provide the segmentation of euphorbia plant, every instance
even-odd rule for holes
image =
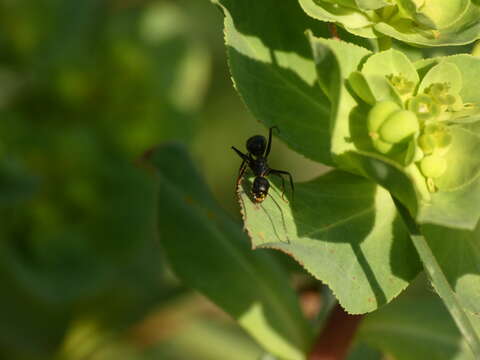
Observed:
[[[225,15],[225,37],[232,77],[236,88],[253,114],[268,127],[278,126],[280,138],[294,150],[311,159],[333,167],[332,171],[309,182],[296,184],[295,201],[282,201],[278,186],[262,204],[262,210],[248,198],[250,184],[247,178],[240,193],[246,229],[254,248],[275,248],[292,256],[313,276],[329,286],[343,308],[352,315],[371,312],[388,303],[403,291],[423,268],[436,291],[447,307],[476,358],[480,358],[480,323],[480,92],[478,86],[480,59],[468,54],[422,58],[420,49],[408,46],[441,46],[467,44],[480,37],[480,9],[476,1],[312,0],[217,0]],[[301,359],[307,357],[312,341],[289,338],[298,328],[306,338],[308,333],[297,318],[298,310],[292,308],[290,333],[274,329],[276,345],[263,338],[250,323],[241,322],[270,352],[287,359]],[[332,38],[327,22],[334,22],[339,28],[339,37]],[[190,276],[185,276],[192,286],[202,289]],[[222,306],[210,290],[204,292]],[[276,351],[280,343],[288,353]],[[166,174],[166,169],[157,160],[158,168]]]

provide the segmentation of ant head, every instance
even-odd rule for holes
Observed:
[[[266,140],[264,136],[260,135],[256,135],[249,138],[246,143],[246,147],[249,153],[250,152],[252,155],[257,156],[262,156],[265,151],[266,147]]]
[[[264,201],[268,193],[269,187],[270,185],[268,181],[265,177],[264,177],[259,176],[255,178],[253,183],[252,190],[253,199],[256,203],[260,203]]]

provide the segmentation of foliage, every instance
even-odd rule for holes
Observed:
[[[225,150],[253,129],[222,72],[223,49],[204,45],[222,37],[213,20],[196,0],[133,2],[113,0],[15,2],[0,0],[0,130],[3,135],[0,144],[0,278],[2,282],[0,337],[0,357],[11,359],[209,359],[263,359],[306,359],[321,331],[335,300],[350,314],[367,314],[356,336],[348,359],[473,359],[479,357],[480,205],[480,102],[477,86],[480,59],[468,53],[480,33],[478,1],[388,0],[212,0],[224,16],[224,36],[232,82],[249,111],[265,128],[276,127],[278,138],[300,155],[294,159],[275,142],[271,158],[295,176],[307,173],[312,163],[330,166],[330,171],[296,184],[294,193],[278,178],[270,177],[270,195],[259,205],[251,201],[252,173],[245,175],[237,193],[245,230],[226,210],[233,198],[235,155]],[[324,304],[317,318],[305,317],[306,295],[311,289]],[[239,324],[238,329],[215,308],[188,288],[198,291]],[[431,284],[417,282],[423,268]]]
[[[203,100],[209,72],[209,56],[203,44],[192,36],[186,12],[178,6],[157,1],[148,6],[120,8],[120,2],[76,1],[45,1],[34,2],[0,1],[0,80],[0,154],[0,224],[0,278],[2,282],[0,338],[0,357],[7,359],[52,359],[55,354],[64,359],[82,358],[96,347],[84,343],[107,336],[114,337],[142,319],[157,306],[183,292],[167,272],[155,235],[154,188],[151,177],[133,161],[141,152],[160,141],[175,138],[190,142],[198,126],[196,113]],[[73,341],[81,331],[86,335],[77,342]],[[66,346],[70,341],[77,346]]]
[[[387,303],[406,287],[419,271],[418,252],[429,276],[440,270],[451,283],[433,283],[478,357],[479,341],[465,317],[456,313],[479,314],[473,305],[480,280],[478,269],[468,269],[468,286],[449,264],[463,261],[463,246],[474,246],[472,263],[478,263],[479,180],[478,153],[480,134],[478,130],[479,101],[475,82],[480,66],[479,60],[471,55],[440,56],[413,61],[399,49],[375,50],[393,43],[385,41],[388,36],[412,44],[433,46],[465,44],[478,38],[477,26],[469,26],[478,9],[475,2],[463,1],[445,3],[397,1],[345,1],[339,2],[302,0],[278,3],[266,0],[261,2],[218,0],[225,13],[226,42],[234,84],[251,110],[267,127],[276,126],[281,139],[300,154],[339,169],[306,183],[297,184],[294,199],[292,193],[285,202],[284,190],[276,180],[268,199],[258,206],[250,200],[251,182],[245,180],[240,195],[246,229],[254,246],[279,249],[295,258],[309,273],[330,286],[344,308],[350,313],[365,313]],[[377,46],[362,46],[360,40],[342,32],[339,37],[348,41],[329,39],[327,24],[320,22],[312,22],[312,18],[341,25],[352,34],[380,40]],[[426,238],[436,256],[427,256],[414,240],[415,248],[409,242],[419,236]],[[460,303],[449,303],[452,286]],[[397,213],[398,206],[406,207],[408,213]],[[416,222],[415,228],[408,226],[409,218]],[[393,203],[391,196],[399,201],[399,206]],[[475,315],[470,321],[479,322]]]
[[[480,9],[476,1],[464,0],[444,0],[440,1],[430,0],[419,1],[413,0],[351,0],[341,1],[319,0],[298,0],[302,7],[309,16],[322,21],[337,23],[353,34],[364,37],[371,38],[390,37],[408,43],[425,46],[438,46],[467,44],[479,38],[480,32],[480,25],[477,21]]]

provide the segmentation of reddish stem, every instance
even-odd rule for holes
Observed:
[[[349,315],[337,304],[335,308],[330,315],[327,323],[324,329],[319,335],[307,360],[344,360],[347,354],[363,315]]]
[[[329,33],[330,31],[331,38],[336,40],[340,40],[340,38],[338,34],[337,28],[335,23],[328,23]]]

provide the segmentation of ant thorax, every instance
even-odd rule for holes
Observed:
[[[267,159],[263,157],[258,157],[258,158],[251,161],[249,165],[249,166],[251,170],[254,174],[256,176],[266,176],[269,170],[269,167],[267,163]]]

